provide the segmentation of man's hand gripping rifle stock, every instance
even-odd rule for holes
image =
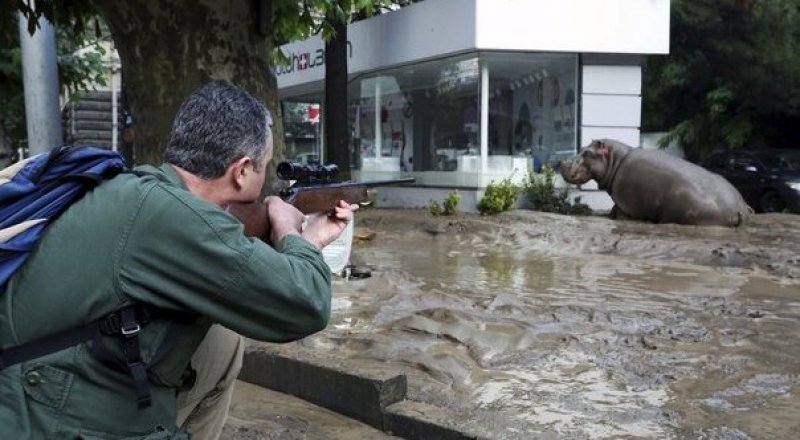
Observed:
[[[294,162],[280,162],[277,167],[277,175],[282,180],[295,182],[278,194],[282,200],[294,206],[305,215],[323,212],[330,214],[341,201],[351,204],[363,205],[369,202],[368,188],[373,187],[414,182],[415,178],[406,178],[361,182],[341,182],[337,180],[338,168],[334,165],[303,164]],[[233,205],[229,206],[229,212],[238,218],[245,225],[245,235],[257,237],[269,242],[270,231],[267,204],[260,201],[255,203]]]

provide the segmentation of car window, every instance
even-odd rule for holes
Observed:
[[[744,154],[739,154],[735,156],[735,161],[733,167],[735,169],[742,170],[746,168],[751,167],[759,168],[758,163],[752,156]]]
[[[727,154],[724,153],[711,156],[706,162],[706,166],[710,168],[719,169],[728,169],[732,166],[733,162],[733,157]]]
[[[782,159],[780,155],[766,154],[760,154],[759,157],[766,167],[770,169],[778,169],[782,168],[784,164]]]
[[[759,158],[767,169],[789,171],[800,171],[800,152],[765,152],[758,155]]]
[[[800,171],[800,153],[786,153],[778,156],[778,161],[777,168],[782,170],[793,171]]]

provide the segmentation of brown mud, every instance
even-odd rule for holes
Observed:
[[[326,330],[295,344],[329,358],[406,373],[409,380],[409,398],[458,411],[491,425],[498,439],[523,439],[545,436],[572,438],[632,438],[795,439],[800,426],[800,216],[783,214],[755,215],[750,225],[739,228],[678,226],[609,220],[603,217],[573,217],[519,210],[493,217],[463,214],[453,217],[432,217],[424,210],[367,209],[357,215],[352,263],[372,274],[367,278],[335,278],[332,320]]]

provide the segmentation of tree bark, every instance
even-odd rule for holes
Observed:
[[[349,147],[348,124],[348,81],[347,24],[335,20],[332,24],[335,31],[335,36],[325,44],[325,96],[324,115],[325,144],[327,151],[327,162],[336,164],[339,169],[339,177],[343,180],[350,180],[351,153]]]
[[[134,149],[134,162],[156,164],[161,163],[164,148],[169,138],[174,116],[183,100],[194,90],[212,80],[225,80],[245,89],[265,102],[273,114],[275,154],[271,175],[274,176],[274,166],[283,156],[283,132],[277,95],[277,80],[270,64],[273,46],[269,33],[272,17],[270,1],[231,0],[223,2],[212,0],[177,0],[166,3],[156,0],[130,0],[122,2],[110,0],[90,0],[108,24],[121,60],[127,101],[135,120],[136,139]]]

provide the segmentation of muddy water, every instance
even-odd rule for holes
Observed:
[[[360,214],[355,233],[375,238],[355,243],[353,262],[372,271],[370,279],[335,279],[333,317],[327,330],[301,343],[334,359],[342,357],[407,373],[411,398],[452,409],[491,424],[494,439],[531,438],[537,434],[573,438],[643,437],[656,438],[794,439],[800,431],[800,216],[780,215],[758,216],[752,225],[738,229],[648,225],[596,217],[576,218],[523,211],[490,219],[463,215],[455,219],[432,218],[422,211],[368,210]]]

